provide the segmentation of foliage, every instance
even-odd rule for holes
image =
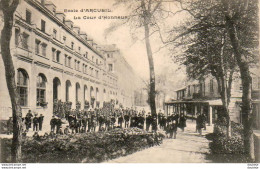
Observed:
[[[46,137],[48,138],[42,136],[38,139],[28,138],[28,137],[23,140],[22,151],[23,151],[22,162],[29,163],[41,162],[42,163],[51,163],[55,162],[62,163],[60,162],[69,163],[77,163],[79,162],[94,163],[116,158],[120,156],[124,156],[140,150],[151,146],[158,145],[162,142],[163,135],[159,133],[149,133],[143,130],[137,128],[123,129],[118,128],[110,131],[104,132],[97,132],[80,134],[70,135],[57,135],[54,137]],[[1,162],[9,162],[10,142],[12,141],[9,139],[1,139],[1,158],[2,156]]]
[[[227,163],[234,162],[250,162],[250,160],[246,154],[244,148],[244,141],[242,136],[243,132],[243,126],[240,124],[233,122],[231,122],[232,137],[226,137],[226,128],[225,124],[221,123],[217,123],[214,127],[214,133],[206,134],[206,138],[212,142],[209,143],[209,147],[211,151],[211,154],[208,154],[208,158],[209,158],[215,162],[220,162],[224,163],[229,162]]]

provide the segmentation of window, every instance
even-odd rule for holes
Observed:
[[[20,101],[19,99],[20,106],[27,106],[28,102],[28,76],[26,71],[22,69],[18,69],[17,84],[17,88],[19,96]]]
[[[214,88],[213,79],[211,79],[210,82],[210,93],[213,93],[214,92]]]
[[[68,67],[71,67],[71,57],[68,57]]]
[[[19,29],[15,29],[15,45],[18,46],[19,45],[19,41],[20,31]]]
[[[41,20],[41,31],[44,32],[45,32],[46,22],[43,20]]]
[[[60,63],[60,53],[62,52],[58,51],[56,53],[56,62]]]
[[[80,61],[78,61],[77,64],[77,70],[80,71]]]
[[[26,22],[30,24],[31,24],[31,12],[28,10],[26,10]]]
[[[85,74],[87,74],[87,65],[85,65]]]
[[[77,70],[77,63],[78,63],[76,59],[74,61],[74,69]]]
[[[109,71],[113,71],[113,65],[112,64],[108,64],[109,70]]]
[[[80,54],[81,48],[81,47],[78,47],[78,51]]]
[[[99,76],[99,71],[97,69],[96,74],[97,79]]]
[[[46,102],[46,79],[44,75],[43,74],[39,74],[37,78],[37,106],[41,106],[41,103]]]
[[[43,43],[41,44],[42,50],[42,56],[46,56],[46,52],[47,44]]]
[[[188,96],[190,96],[191,95],[190,90],[190,84],[188,87]]]
[[[85,64],[83,62],[82,67],[82,72],[85,73]]]
[[[258,79],[257,85],[257,89],[260,89],[260,77],[256,78]]]
[[[65,53],[65,57],[64,64],[66,66],[68,66],[68,57]]]
[[[29,49],[29,45],[28,47],[29,41],[29,35],[25,33],[23,33],[22,46],[23,48],[28,49]]]
[[[57,30],[55,29],[53,29],[53,38],[57,39]]]
[[[96,59],[96,63],[98,66],[98,59]]]
[[[56,58],[55,54],[56,56],[56,49],[52,48],[52,60],[55,61],[55,56]]]
[[[74,42],[71,42],[71,49],[74,49]]]
[[[36,39],[35,42],[35,53],[38,54],[40,53],[40,41]]]
[[[86,52],[85,57],[88,58],[88,52]]]
[[[63,36],[64,45],[66,42],[66,36]]]
[[[107,58],[110,58],[110,56],[111,55],[107,54]]]

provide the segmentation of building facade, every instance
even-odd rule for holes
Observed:
[[[218,91],[218,84],[214,77],[209,77],[202,80],[196,80],[189,83],[181,89],[176,90],[176,100],[172,100],[165,103],[167,113],[178,112],[184,113],[188,116],[192,118],[196,118],[196,113],[202,113],[206,114],[208,122],[211,125],[215,121],[222,110],[222,102],[220,98],[220,95]],[[231,90],[231,96],[229,106],[229,112],[231,120],[238,123],[242,123],[242,114],[241,110],[242,96],[242,87],[241,83],[240,78],[233,79]],[[253,80],[252,83],[252,93],[253,113],[255,117],[254,128],[260,129],[260,78],[257,74],[252,72],[251,75]]]
[[[116,101],[123,106],[133,106],[134,102],[134,92],[136,86],[124,84],[124,79],[119,78],[119,74],[115,71],[120,71],[125,66],[129,69],[131,69],[127,63],[120,65],[121,63],[116,64],[115,70],[111,71],[110,65],[112,61],[107,57],[108,51],[102,50],[100,46],[83,31],[70,20],[67,20],[64,13],[56,11],[56,6],[52,2],[43,0],[22,0],[18,6],[14,18],[14,24],[12,32],[11,47],[11,51],[16,72],[17,89],[19,93],[23,117],[30,109],[33,113],[45,115],[44,125],[48,125],[53,112],[55,102],[60,101],[70,103],[73,110],[77,108],[81,110],[87,107],[92,108],[102,107],[105,102]],[[0,108],[1,120],[4,120],[11,116],[11,104],[5,78],[3,59],[0,59],[0,68],[1,72],[0,77]],[[134,77],[129,77],[129,81],[133,80]],[[117,69],[119,65],[123,67]]]

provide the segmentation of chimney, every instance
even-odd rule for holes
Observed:
[[[88,43],[92,46],[93,46],[93,39],[91,39],[90,36],[87,40]]]
[[[56,15],[57,18],[64,23],[65,23],[65,14],[61,12],[57,12]]]
[[[80,32],[80,36],[85,40],[87,41],[87,34],[84,32]]]
[[[70,20],[65,20],[65,24],[70,28],[73,29],[73,22]]]
[[[45,6],[45,0],[40,0],[42,5]]]
[[[45,7],[54,14],[56,13],[56,7],[53,3],[49,1],[45,1]]]
[[[79,35],[80,35],[80,27],[76,26],[74,26],[73,29],[73,31]]]

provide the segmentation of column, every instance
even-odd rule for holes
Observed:
[[[209,124],[211,127],[212,123],[212,106],[209,106],[209,111],[208,109],[209,113]]]
[[[194,117],[197,118],[197,105],[195,103],[194,108]]]

